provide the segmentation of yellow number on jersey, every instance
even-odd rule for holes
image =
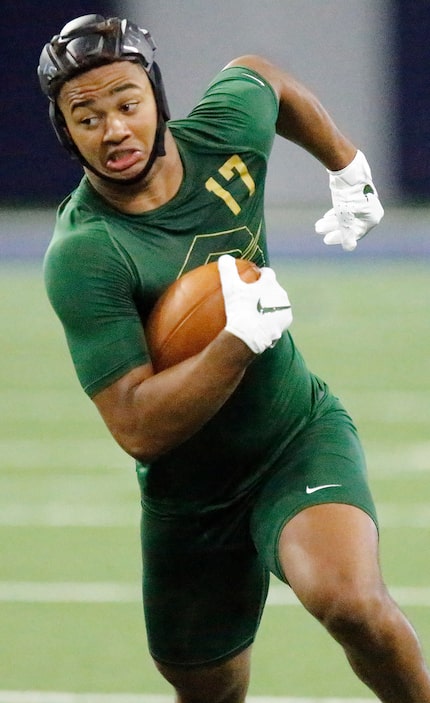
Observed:
[[[217,170],[225,180],[230,181],[236,170],[249,192],[249,198],[255,193],[255,183],[246,166],[239,155],[233,155]],[[214,193],[217,197],[221,198],[233,213],[235,215],[239,214],[241,208],[239,204],[233,197],[229,191],[222,187],[214,178],[210,177],[205,184],[207,190]]]

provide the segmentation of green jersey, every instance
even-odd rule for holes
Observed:
[[[264,217],[264,187],[268,160],[274,138],[278,109],[275,93],[262,77],[247,68],[235,67],[220,72],[188,118],[168,122],[184,165],[184,179],[176,196],[160,208],[138,215],[122,214],[108,205],[93,189],[86,177],[59,209],[54,235],[45,259],[45,279],[49,298],[63,325],[76,372],[84,389],[91,397],[149,358],[144,333],[145,321],[157,297],[174,280],[189,270],[218,258],[223,252],[252,260],[260,266],[268,263]],[[252,487],[315,413],[322,385],[307,369],[289,334],[285,334],[278,344],[257,358],[247,371],[242,383],[221,410],[194,436],[146,467],[138,464],[138,473],[145,500],[157,509],[177,513],[208,509],[234,501]]]

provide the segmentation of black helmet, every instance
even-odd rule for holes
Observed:
[[[55,131],[62,145],[88,167],[70,137],[62,114],[57,105],[56,100],[63,84],[78,74],[99,66],[121,60],[138,60],[147,74],[152,86],[157,106],[158,116],[158,126],[153,152],[150,158],[150,167],[157,156],[165,155],[164,140],[165,122],[170,116],[159,66],[154,61],[156,46],[149,32],[126,20],[115,17],[107,18],[97,14],[93,14],[76,18],[65,25],[59,35],[55,35],[44,47],[41,54],[37,72],[42,91],[50,100],[49,115]]]

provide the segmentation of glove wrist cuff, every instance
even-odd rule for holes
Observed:
[[[371,182],[372,179],[370,167],[364,154],[359,150],[358,150],[353,160],[347,166],[340,170],[334,171],[327,170],[330,176],[330,181],[337,185],[352,186],[361,183]]]
[[[257,355],[261,354],[269,345],[270,347],[271,340],[264,335],[260,335],[255,339],[235,325],[227,323],[224,329],[231,334],[238,338],[245,343],[252,352]]]

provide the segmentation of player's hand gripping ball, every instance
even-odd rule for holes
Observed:
[[[202,351],[218,334],[226,325],[226,313],[217,262],[212,262],[192,270],[179,278],[169,286],[156,303],[148,319],[145,329],[146,338],[154,370],[157,373],[186,359]],[[255,281],[260,277],[260,269],[252,262],[242,259],[237,259],[236,264],[240,279],[247,283]]]
[[[278,282],[274,270],[268,267],[261,268],[258,280],[248,284],[243,282],[238,273],[234,258],[228,255],[222,255],[218,262],[227,319],[225,329],[242,340],[255,354],[260,354],[269,348],[273,347],[291,323],[293,318],[288,294]]]

